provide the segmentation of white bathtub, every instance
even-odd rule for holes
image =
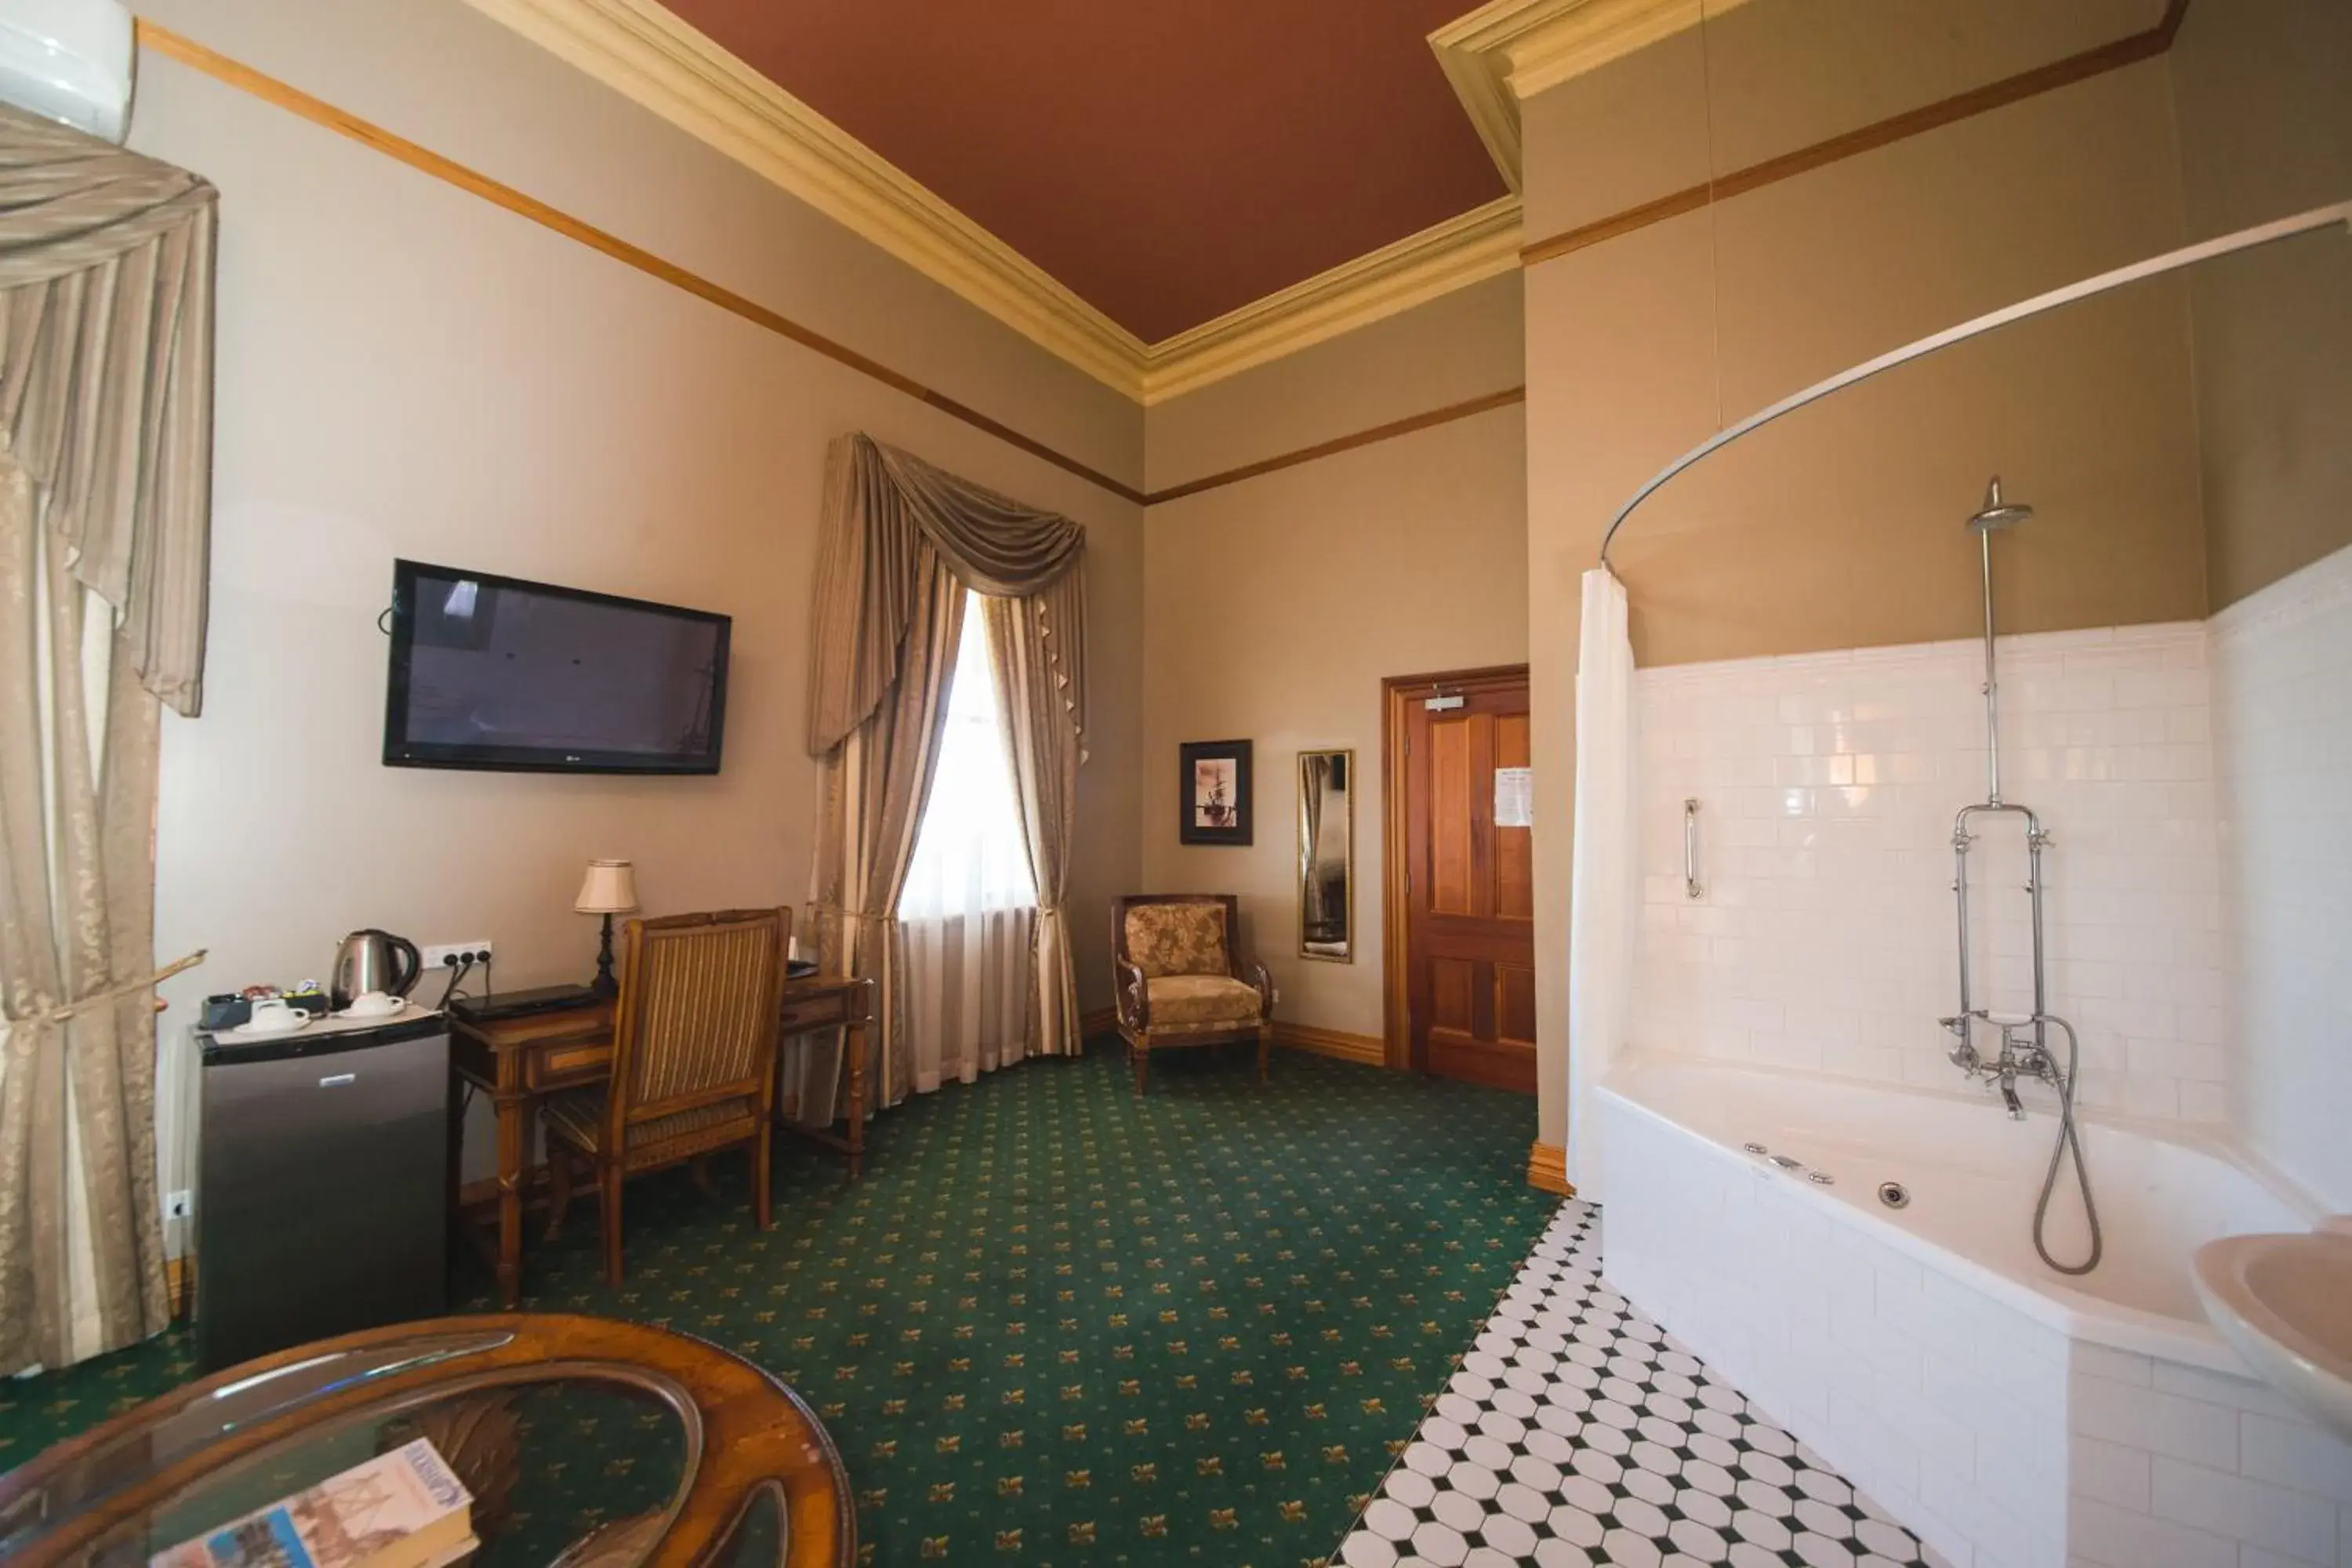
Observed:
[[[1605,1267],[1613,1285],[1958,1564],[2160,1566],[2263,1561],[2352,1562],[2352,1450],[2314,1428],[2247,1373],[2201,1318],[2188,1275],[2195,1247],[2219,1235],[2307,1227],[2309,1210],[2233,1159],[2228,1150],[2086,1119],[2084,1148],[2105,1234],[2105,1258],[2095,1274],[2073,1279],[2041,1264],[2030,1240],[2032,1210],[2058,1125],[2046,1109],[2012,1122],[1992,1100],[1654,1055],[1622,1062],[1601,1089]],[[2069,1177],[2062,1176],[2053,1243],[2062,1259],[2082,1256],[2084,1235]],[[1876,1190],[1890,1180],[1908,1189],[1906,1207],[1885,1206]],[[1743,1149],[1750,1142],[1801,1163],[1790,1172]]]

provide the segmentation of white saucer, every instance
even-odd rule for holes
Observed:
[[[247,1024],[223,1032],[223,1037],[245,1040],[281,1037],[300,1032],[313,1021],[308,1013],[297,1013],[297,1021],[282,1027],[262,1028]]]
[[[380,1010],[363,1011],[354,1006],[346,1008],[331,1016],[337,1020],[358,1022],[363,1021],[372,1022],[398,1018],[408,1010],[410,1004],[404,999],[388,1007]]]

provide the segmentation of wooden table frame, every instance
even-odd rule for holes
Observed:
[[[539,1103],[553,1093],[601,1084],[610,1078],[614,1020],[612,1001],[602,1001],[520,1016],[474,1022],[451,1015],[451,1156],[453,1174],[462,1140],[461,1110],[468,1087],[487,1095],[496,1114],[496,1243],[490,1252],[502,1300],[510,1310],[520,1302],[525,1190],[532,1176],[527,1156]],[[814,976],[785,982],[782,1000],[782,1037],[786,1038],[838,1026],[846,1032],[846,1131],[802,1128],[784,1121],[779,1095],[777,1122],[845,1154],[851,1177],[861,1174],[867,1092],[866,1063],[874,1016],[872,981],[847,977]]]
[[[846,1568],[857,1560],[856,1520],[847,1473],[833,1441],[802,1395],[746,1359],[679,1333],[608,1319],[514,1313],[407,1321],[290,1348],[223,1371],[121,1414],[0,1477],[0,1521],[47,1525],[13,1560],[29,1568],[121,1560],[124,1533],[211,1476],[352,1418],[463,1400],[499,1401],[538,1382],[585,1378],[635,1387],[669,1406],[695,1434],[674,1503],[641,1568],[700,1568],[719,1554],[761,1492],[777,1494],[786,1527],[778,1568]],[[478,1499],[509,1486],[519,1459],[511,1445],[444,1444],[443,1457]],[[157,1443],[157,1431],[189,1424],[193,1412],[213,1426],[202,1442]],[[341,1354],[373,1374],[331,1377],[312,1369]],[[442,1356],[414,1354],[441,1341]]]

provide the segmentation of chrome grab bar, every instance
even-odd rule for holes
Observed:
[[[1696,900],[1702,896],[1697,866],[1697,816],[1700,803],[1695,796],[1684,801],[1684,852],[1686,899]]]

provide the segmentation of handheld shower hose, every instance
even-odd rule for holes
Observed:
[[[2081,1276],[2094,1271],[2103,1258],[2103,1232],[2086,1172],[2075,1120],[2074,1099],[2078,1051],[2074,1029],[2065,1019],[2050,1015],[2045,1021],[2064,1030],[2068,1049],[2067,1062],[2056,1079],[2060,1103],[2060,1129],[2035,1207],[2032,1234],[2036,1252],[2046,1265],[2063,1275]],[[2046,1238],[2049,1210],[2063,1165],[2070,1153],[2088,1226],[2090,1241],[2088,1256],[2081,1264],[2063,1264],[2052,1255]]]

